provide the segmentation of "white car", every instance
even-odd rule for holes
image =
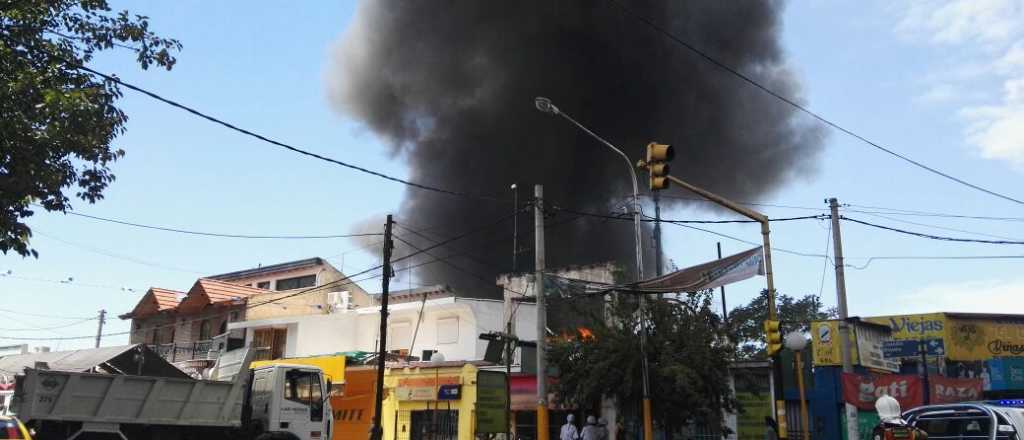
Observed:
[[[1024,400],[1005,400],[941,405],[931,405],[914,408],[903,413],[903,418],[909,424],[926,431],[929,440],[953,439],[974,440],[1021,440],[1024,431]]]

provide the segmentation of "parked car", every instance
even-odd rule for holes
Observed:
[[[6,416],[0,416],[0,439],[10,439],[31,440],[32,438],[29,431],[16,417]]]
[[[953,439],[964,440],[1021,440],[1024,432],[1024,400],[1012,400],[923,406],[904,412],[903,418],[909,424],[927,432],[929,440]]]

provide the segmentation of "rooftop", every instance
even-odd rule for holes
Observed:
[[[224,281],[228,281],[270,274],[314,267],[320,265],[329,265],[325,260],[319,257],[311,258],[276,264],[236,271],[204,277],[210,279]]]

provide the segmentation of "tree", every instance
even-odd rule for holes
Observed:
[[[0,9],[0,189],[0,251],[6,253],[12,250],[23,256],[39,254],[30,247],[31,229],[25,221],[34,214],[33,208],[64,212],[72,208],[69,193],[91,204],[103,198],[103,192],[114,179],[110,166],[124,155],[124,151],[112,145],[116,137],[124,132],[127,115],[114,104],[123,95],[117,83],[79,70],[98,52],[117,48],[131,51],[142,70],[154,65],[170,70],[176,61],[172,53],[181,49],[179,41],[159,37],[149,30],[149,18],[139,15],[132,16],[126,11],[114,14],[105,0],[28,0],[19,2],[5,1]]]
[[[767,290],[762,290],[759,296],[746,305],[738,307],[730,312],[728,322],[730,337],[736,344],[738,359],[765,358],[763,322],[768,319],[768,299]],[[830,319],[838,316],[835,308],[823,309],[819,296],[813,295],[808,295],[798,299],[782,294],[777,294],[776,301],[781,328],[783,335],[793,331],[808,332],[812,321]]]
[[[736,405],[728,383],[728,364],[733,354],[719,317],[712,310],[712,295],[710,291],[657,301],[649,301],[646,315],[649,325],[647,347],[654,420],[670,433],[678,433],[691,422],[715,429],[723,429],[722,410],[735,411]],[[549,362],[561,372],[555,389],[561,398],[582,408],[591,407],[603,397],[615,398],[621,408],[639,408],[642,397],[640,330],[634,298],[621,294],[621,299],[607,302],[606,318],[591,315],[590,335],[562,339],[549,349]]]

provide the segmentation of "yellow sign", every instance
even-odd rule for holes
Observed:
[[[943,339],[946,334],[946,320],[944,315],[940,313],[934,313],[930,314],[902,315],[864,318],[865,321],[889,326],[892,331],[891,336],[893,340],[918,340]]]
[[[988,360],[998,356],[1024,356],[1024,321],[963,320],[959,319],[949,319],[945,344],[948,358],[953,360],[968,361]]]
[[[811,326],[813,354],[813,363],[817,366],[822,366],[841,365],[842,360],[839,339],[838,321],[821,321],[819,322],[813,322]]]

